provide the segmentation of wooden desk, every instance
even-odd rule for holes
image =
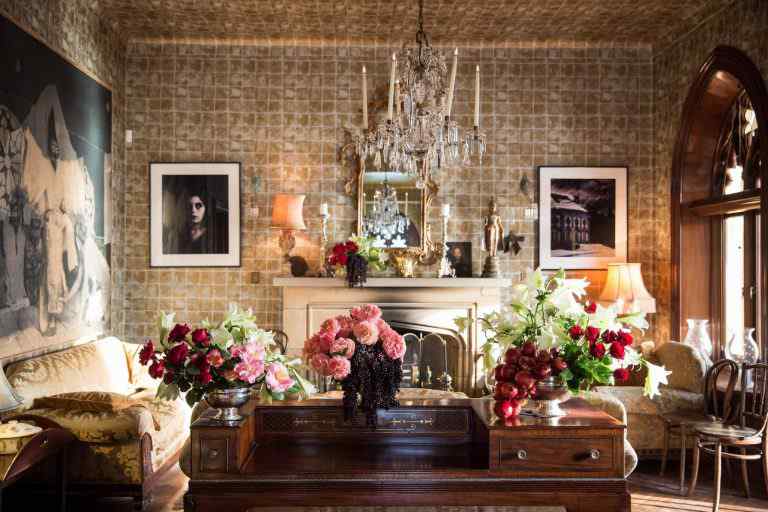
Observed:
[[[192,425],[192,474],[185,500],[186,512],[228,511],[234,512],[262,506],[500,506],[504,505],[563,506],[570,512],[629,512],[630,499],[624,474],[624,425],[578,398],[564,404],[569,416],[544,420],[525,416],[502,424],[491,411],[492,401],[480,399],[402,401],[399,409],[378,412],[376,431],[367,430],[363,416],[350,423],[344,422],[340,400],[317,400],[246,405],[247,416],[235,426],[225,427],[205,415]]]

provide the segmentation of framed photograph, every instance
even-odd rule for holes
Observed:
[[[627,261],[628,232],[627,201],[627,167],[539,167],[539,266],[544,269],[606,269],[608,263]]]
[[[150,185],[151,267],[240,267],[240,163],[150,163]]]
[[[455,273],[455,277],[473,277],[472,270],[472,242],[447,242],[447,257],[449,262]]]

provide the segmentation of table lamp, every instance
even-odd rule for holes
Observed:
[[[276,229],[281,229],[281,235],[278,243],[284,254],[285,260],[291,264],[291,273],[296,277],[300,277],[306,274],[308,267],[306,260],[302,257],[289,255],[296,243],[294,232],[298,230],[305,230],[306,228],[303,217],[303,203],[306,196],[302,194],[276,194],[273,199],[271,228]]]
[[[656,302],[645,287],[642,276],[640,263],[610,263],[605,284],[598,300],[602,304],[607,306],[617,304],[619,305],[619,314],[625,314],[635,312],[650,314],[656,312]]]

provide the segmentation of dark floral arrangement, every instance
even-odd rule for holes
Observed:
[[[396,398],[402,378],[402,359],[406,350],[405,340],[381,318],[381,311],[375,304],[352,308],[349,316],[332,317],[323,322],[320,331],[305,341],[303,352],[305,360],[319,374],[331,377],[340,384],[344,392],[343,401],[345,420],[349,421],[353,419],[359,407],[366,414],[366,424],[372,428],[376,426],[376,409],[387,409],[400,406]]]
[[[337,243],[332,249],[328,257],[328,264],[333,267],[341,267],[345,268],[348,282],[350,287],[362,287],[367,280],[367,275],[369,266],[377,270],[383,270],[386,266],[382,258],[382,254],[381,250],[373,246],[374,239],[365,237],[353,237],[345,242]]]

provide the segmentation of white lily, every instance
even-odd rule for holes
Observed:
[[[644,385],[644,395],[651,399],[660,394],[659,389],[660,385],[669,383],[667,377],[673,372],[667,371],[665,367],[646,362],[647,376]]]
[[[213,342],[218,345],[228,348],[234,343],[234,339],[231,333],[226,329],[222,327],[218,327],[209,331],[209,332]]]
[[[174,321],[175,313],[166,313],[161,311],[158,317],[157,323],[157,327],[159,332],[160,337],[158,341],[162,347],[167,348],[167,336],[170,331],[174,325]]]
[[[274,339],[274,333],[260,329],[255,329],[247,332],[246,337],[246,342],[256,342],[260,344],[265,347],[270,346],[275,344]]]

